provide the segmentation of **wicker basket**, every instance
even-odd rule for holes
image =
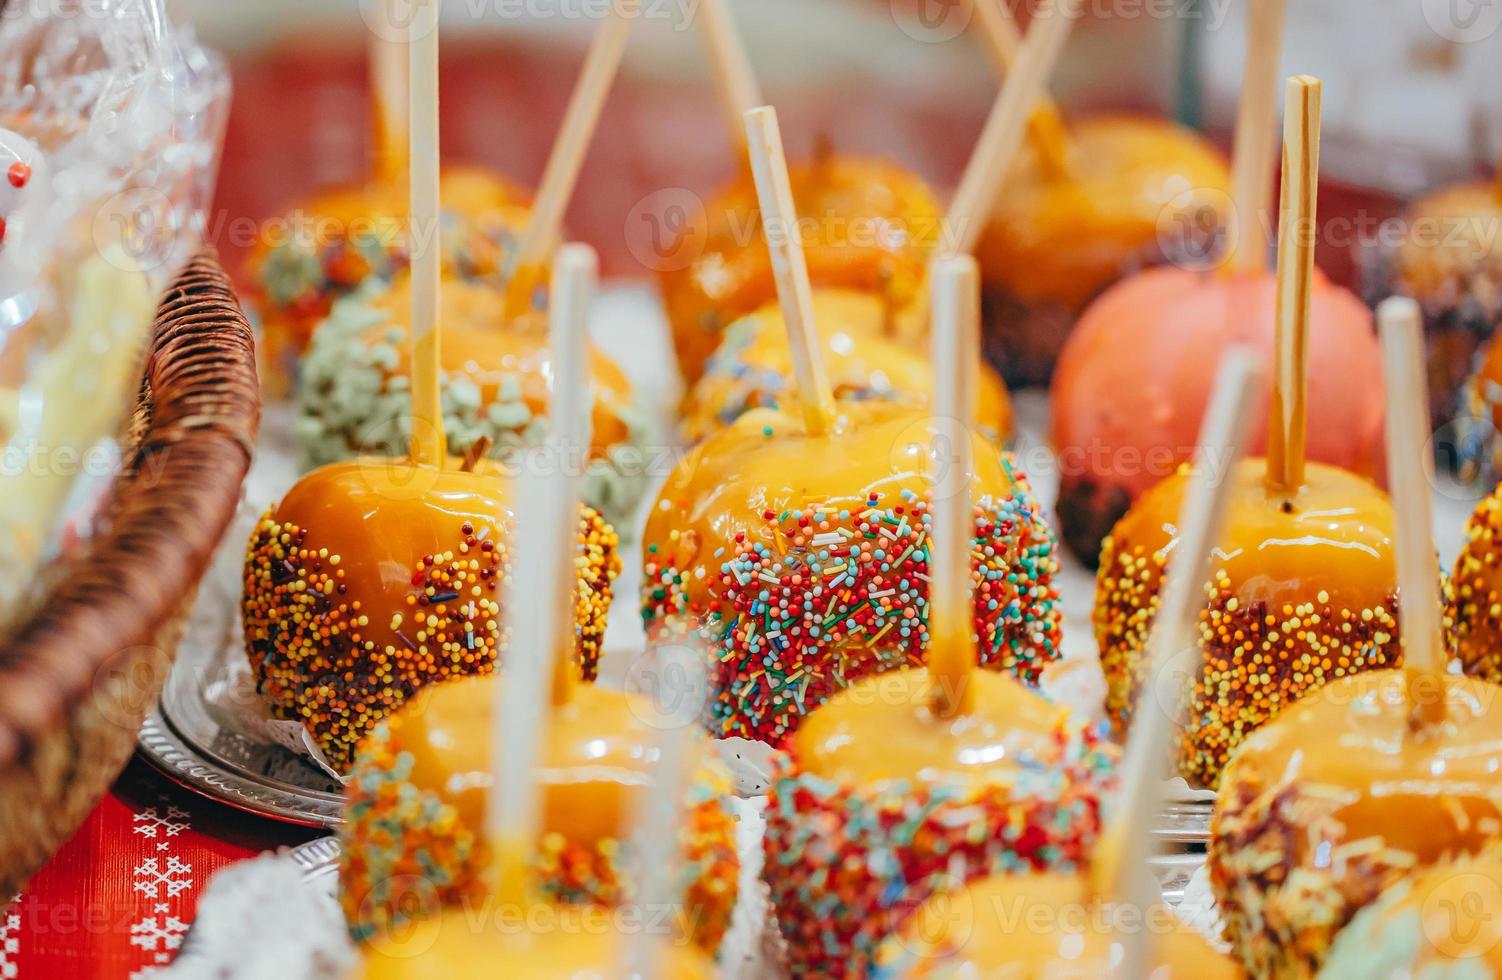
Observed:
[[[159,307],[126,454],[126,467],[104,509],[107,530],[70,568],[31,621],[0,641],[0,896],[11,896],[73,833],[115,779],[130,756],[138,727],[164,685],[196,586],[234,512],[250,462],[260,409],[251,330],[216,259],[207,253],[190,262]]]

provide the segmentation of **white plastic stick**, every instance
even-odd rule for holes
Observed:
[[[1149,908],[1162,900],[1147,859],[1152,852],[1153,825],[1164,802],[1174,732],[1182,722],[1185,678],[1174,676],[1176,661],[1184,650],[1198,650],[1198,620],[1204,605],[1204,588],[1211,574],[1213,550],[1222,533],[1237,464],[1246,449],[1249,410],[1259,385],[1257,359],[1248,350],[1234,349],[1225,355],[1199,438],[1199,447],[1179,523],[1179,535],[1149,639],[1147,677],[1140,694],[1122,765],[1116,823],[1097,851],[1097,862],[1092,871],[1102,896],[1136,909],[1145,923]],[[1124,960],[1118,977],[1146,977],[1151,937],[1150,930],[1140,929],[1124,936]]]
[[[975,700],[970,681],[977,664],[972,638],[971,553],[976,531],[969,483],[974,461],[972,438],[978,386],[980,299],[980,277],[976,261],[969,255],[935,261],[933,269],[933,411],[936,425],[945,431],[935,452],[930,545],[930,636],[928,662],[935,693],[934,710],[938,716],[949,719],[968,711]]]
[[[1386,416],[1389,478],[1396,515],[1395,537],[1404,663],[1410,693],[1420,719],[1431,723],[1444,716],[1444,699],[1437,696],[1439,679],[1448,671],[1441,631],[1440,571],[1432,524],[1433,458],[1426,426],[1429,416],[1421,312],[1415,300],[1396,296],[1384,302],[1377,311],[1385,362]]]

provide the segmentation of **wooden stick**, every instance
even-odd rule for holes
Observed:
[[[683,803],[689,792],[699,750],[705,741],[694,709],[702,702],[690,695],[679,702],[686,709],[663,719],[656,747],[658,755],[649,790],[642,793],[635,814],[632,851],[642,922],[667,921],[657,913],[677,906],[684,899],[677,884],[684,857],[679,846],[679,830],[682,823]],[[632,933],[623,961],[628,967],[626,977],[659,977],[659,963],[664,943],[658,931],[641,927]],[[707,692],[706,651],[692,646],[680,650],[686,655],[672,658],[682,669],[680,680],[689,695]],[[657,650],[657,654],[680,651],[679,647]]]
[[[374,151],[376,181],[384,187],[399,188],[407,180],[408,134],[408,86],[406,54],[401,43],[385,36],[379,30],[371,30],[368,54],[375,144]],[[395,9],[397,0],[383,0],[384,10],[383,24],[389,27],[399,23]]]
[[[788,330],[792,359],[808,435],[824,435],[834,423],[835,409],[831,389],[822,364],[820,344],[813,313],[813,293],[799,231],[798,218],[775,108],[762,106],[745,114],[748,149],[780,305]]]
[[[1264,273],[1268,263],[1268,240],[1262,224],[1271,216],[1272,172],[1275,154],[1276,106],[1278,72],[1283,46],[1287,0],[1250,0],[1247,58],[1239,101],[1233,151],[1232,180],[1236,235],[1227,269]]]
[[[440,0],[417,0],[408,22],[410,170],[411,215],[409,233],[412,246],[411,284],[412,402],[411,431],[413,460],[419,465],[442,468],[447,458],[440,394],[441,346],[438,326],[440,309],[441,251],[439,228],[438,28]]]
[[[522,270],[544,263],[559,241],[565,212],[576,188],[579,175],[622,60],[638,10],[638,0],[613,0],[611,12],[598,29],[590,47],[545,168],[527,228],[513,260],[515,269]],[[513,282],[536,282],[535,277],[513,276]],[[528,287],[520,288],[524,310]]]
[[[1308,343],[1314,271],[1320,142],[1322,82],[1308,75],[1288,79],[1285,112],[1277,277],[1277,310],[1274,387],[1269,421],[1268,450],[1268,482],[1270,493],[1293,496],[1303,484],[1307,433]]]
[[[932,496],[933,522],[930,537],[929,674],[934,683],[934,713],[946,720],[971,711],[974,704],[972,677],[977,661],[973,638],[971,560],[975,530],[970,481],[980,353],[980,277],[976,261],[969,255],[934,262],[932,312],[934,385],[933,410],[935,424],[947,431],[934,437],[947,443],[935,453]]]
[[[595,251],[586,245],[570,244],[559,251],[549,305],[550,355],[552,375],[549,445],[557,478],[555,489],[562,502],[561,518],[552,540],[561,559],[556,570],[557,579],[550,603],[532,608],[554,611],[552,617],[569,642],[560,641],[559,652],[554,662],[552,698],[555,707],[569,703],[577,685],[576,665],[573,657],[575,569],[573,558],[576,546],[582,476],[590,452],[592,395],[588,369],[588,318],[598,276],[598,260]]]
[[[1248,440],[1247,418],[1260,381],[1256,357],[1248,350],[1233,347],[1224,357],[1200,434],[1198,452],[1179,523],[1180,532],[1149,640],[1147,682],[1143,685],[1122,764],[1116,820],[1097,849],[1091,870],[1096,895],[1136,909],[1146,923],[1147,909],[1162,900],[1147,860],[1153,850],[1153,826],[1164,802],[1174,734],[1181,723],[1185,695],[1183,679],[1173,677],[1173,665],[1183,650],[1198,649],[1198,622],[1205,603],[1204,588],[1211,575],[1214,550],[1223,533],[1237,466]],[[1124,937],[1126,958],[1119,976],[1146,977],[1151,929],[1139,929]],[[1153,703],[1153,698],[1166,696],[1166,702]]]
[[[744,119],[747,113],[765,103],[741,37],[726,0],[700,0],[698,12],[717,95],[734,144],[743,145],[746,138]]]
[[[1038,9],[1016,63],[992,109],[954,197],[947,218],[949,242],[943,253],[947,257],[973,252],[1001,192],[1001,184],[1018,149],[1030,115],[1062,50],[1076,16],[1078,0],[1050,0]]]
[[[999,78],[1004,82],[1017,60],[1023,43],[1022,35],[1005,0],[969,0],[972,16],[976,22],[987,53]],[[1038,99],[1028,125],[1028,134],[1038,154],[1043,169],[1051,178],[1067,175],[1068,135],[1058,106],[1046,93]]]
[[[1389,478],[1397,519],[1395,531],[1404,667],[1414,720],[1427,726],[1442,721],[1445,711],[1442,680],[1448,669],[1440,623],[1440,571],[1432,524],[1433,455],[1427,440],[1428,401],[1421,313],[1416,301],[1398,296],[1381,303],[1377,314],[1384,354]]]
[[[508,911],[527,907],[527,868],[540,834],[541,793],[535,775],[540,764],[552,706],[547,690],[560,640],[557,617],[521,614],[510,616],[512,634],[505,655],[505,668],[496,683],[490,730],[493,777],[487,801],[487,830],[496,854],[499,900]],[[510,576],[506,584],[506,610],[529,611],[547,608],[557,601],[557,577],[548,572],[566,563],[557,530],[568,512],[558,492],[559,473],[543,459],[537,467],[522,466],[513,485],[516,517],[509,537],[512,567],[530,572]]]

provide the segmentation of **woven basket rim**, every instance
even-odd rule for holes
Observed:
[[[101,512],[108,526],[67,569],[33,616],[8,637],[0,637],[0,772],[15,762],[90,696],[116,657],[155,643],[159,631],[190,599],[237,507],[259,424],[260,399],[251,329],[213,250],[191,259],[164,296],[158,310],[145,363],[138,413],[145,416],[122,472],[111,489]],[[174,651],[166,650],[164,663],[169,665]]]

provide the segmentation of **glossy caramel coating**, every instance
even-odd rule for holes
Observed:
[[[280,233],[263,235],[249,258],[248,270],[263,323],[262,361],[278,375],[287,372],[308,343],[316,324],[328,314],[334,301],[373,277],[388,281],[409,264],[409,245],[405,225],[409,188],[375,181],[362,187],[336,189],[290,209],[277,224]],[[474,167],[452,167],[443,171],[440,192],[446,224],[442,242],[446,270],[462,278],[496,278],[530,215],[530,194],[503,178]]]
[[[1275,357],[1276,281],[1271,272],[1195,271],[1166,267],[1144,271],[1112,286],[1086,309],[1061,352],[1051,388],[1051,441],[1061,463],[1059,514],[1067,544],[1089,566],[1097,562],[1101,540],[1134,500],[1192,458],[1215,376],[1205,365],[1218,363],[1228,349],[1241,345],[1259,353],[1269,366]],[[1376,480],[1383,473],[1385,400],[1380,353],[1371,312],[1355,295],[1316,274],[1311,302],[1308,457]],[[1264,452],[1270,389],[1249,414],[1252,454]]]
[[[1223,156],[1200,136],[1171,122],[1134,115],[1101,115],[1071,125],[1065,173],[1054,173],[1030,147],[1019,154],[1004,184],[1001,198],[976,252],[986,287],[988,353],[1009,380],[1046,381],[1075,317],[1104,287],[1145,265],[1157,264],[1177,252],[1203,249],[1207,237],[1224,221],[1229,205],[1230,174]],[[1190,226],[1180,226],[1183,217],[1194,219]]]
[[[896,341],[883,332],[884,306],[877,296],[845,290],[822,289],[814,294],[815,323],[822,341],[823,366],[837,401],[881,400],[921,409],[930,403],[933,372],[924,346]],[[699,381],[691,387],[683,407],[685,436],[694,443],[753,408],[791,407],[797,391],[785,323],[779,304],[772,303],[730,325]],[[997,373],[987,365],[981,365],[976,423],[999,442],[1011,437],[1013,423],[1010,398]]]
[[[477,921],[473,910],[456,910],[379,939],[351,980],[479,980],[500,975],[517,980],[599,980],[617,975],[627,954],[629,938],[607,918],[595,918],[583,913],[563,916],[545,909],[502,910],[490,907],[491,914]],[[701,953],[680,943],[664,940],[654,977],[663,980],[707,980],[716,974],[711,961]],[[528,927],[534,921],[546,925],[542,931]]]
[[[1363,910],[1338,935],[1320,976],[1332,980],[1386,980],[1393,977],[1502,977],[1502,917],[1497,914],[1502,905],[1502,851],[1493,848],[1482,855],[1436,866],[1404,877],[1384,891],[1379,899]]]
[[[844,403],[832,432],[814,438],[806,433],[800,416],[760,409],[750,411],[700,444],[675,468],[648,517],[644,535],[643,614],[651,635],[697,630],[718,654],[710,679],[719,696],[710,707],[710,731],[780,743],[795,729],[801,716],[867,673],[922,664],[927,640],[926,551],[931,454],[950,437],[944,425],[920,412],[881,402]],[[1024,476],[1012,459],[976,432],[971,434],[974,464],[970,479],[976,519],[974,627],[983,663],[1035,681],[1041,666],[1058,658],[1059,610],[1053,580],[1057,567],[1054,543]]]
[[[491,716],[504,675],[452,682],[429,689],[381,725],[363,743],[351,776],[345,824],[342,829],[341,899],[354,936],[366,940],[410,914],[401,901],[402,883],[420,878],[441,907],[485,900],[491,850],[485,843],[487,797],[492,787]],[[622,852],[646,791],[652,784],[659,735],[653,706],[635,697],[588,684],[577,687],[570,702],[552,709],[539,763],[541,840],[532,861],[534,891],[557,903],[618,906],[635,894],[631,873]],[[738,865],[733,819],[723,803],[731,784],[705,748],[705,759],[683,803],[683,929],[713,950],[726,930],[736,898]]]
[[[1122,955],[1122,941],[1110,906],[1098,904],[1090,895],[1086,879],[1079,875],[1047,874],[988,877],[957,890],[938,892],[917,909],[877,954],[881,978],[1004,977],[1019,980],[1091,980],[1109,976]],[[1236,980],[1244,975],[1234,960],[1215,950],[1201,934],[1178,918],[1166,905],[1150,909],[1142,927],[1152,929],[1151,980]]]
[[[938,717],[930,707],[938,680],[921,668],[881,674],[839,693],[809,714],[788,747],[803,773],[849,785],[864,785],[890,780],[963,785],[1005,785],[1011,782],[1020,758],[1043,762],[1059,757],[1058,733],[1068,728],[1069,708],[1050,703],[1009,676],[977,671],[969,678],[975,697],[973,710],[950,720]]]
[[[261,691],[277,717],[304,722],[333,767],[347,769],[359,739],[380,719],[427,683],[490,670],[507,634],[498,588],[508,569],[502,521],[511,521],[502,472],[486,462],[475,472],[462,472],[455,460],[442,470],[417,466],[408,460],[363,458],[318,469],[300,480],[261,521],[247,547],[242,606],[247,651]],[[579,576],[575,604],[579,659],[584,677],[595,675],[612,581],[620,567],[616,535],[593,511],[583,507],[579,521]]]
[[[1502,683],[1502,486],[1481,501],[1466,526],[1466,540],[1457,558],[1452,577],[1447,620],[1462,667],[1467,674],[1495,683]]]
[[[1218,546],[1199,632],[1204,661],[1198,668],[1179,751],[1180,773],[1193,785],[1215,788],[1226,760],[1242,740],[1300,698],[1328,682],[1356,672],[1395,664],[1399,657],[1392,506],[1387,497],[1369,481],[1333,467],[1308,463],[1306,484],[1295,496],[1268,495],[1265,460],[1242,460],[1234,475],[1225,533]],[[1126,726],[1145,671],[1143,658],[1189,480],[1187,468],[1147,492],[1113,530],[1102,551],[1093,618],[1108,686],[1107,711],[1118,726]]]
[[[940,242],[942,207],[931,189],[921,179],[887,162],[827,155],[790,170],[810,277],[815,286],[848,289],[877,296],[883,303],[884,330],[911,341],[926,333],[924,292],[928,265]],[[776,299],[776,290],[753,183],[748,171],[712,200],[678,236],[660,279],[681,371],[689,385],[697,380],[727,325]]]
[[[1402,671],[1386,670],[1342,678],[1307,696],[1245,742],[1226,770],[1214,819],[1209,855],[1211,879],[1228,936],[1248,970],[1257,976],[1309,977],[1317,971],[1339,929],[1401,875],[1483,850],[1502,836],[1502,712],[1493,711],[1500,688],[1470,678],[1438,677],[1422,689],[1428,697],[1444,697],[1447,711],[1440,726],[1416,729]]]

